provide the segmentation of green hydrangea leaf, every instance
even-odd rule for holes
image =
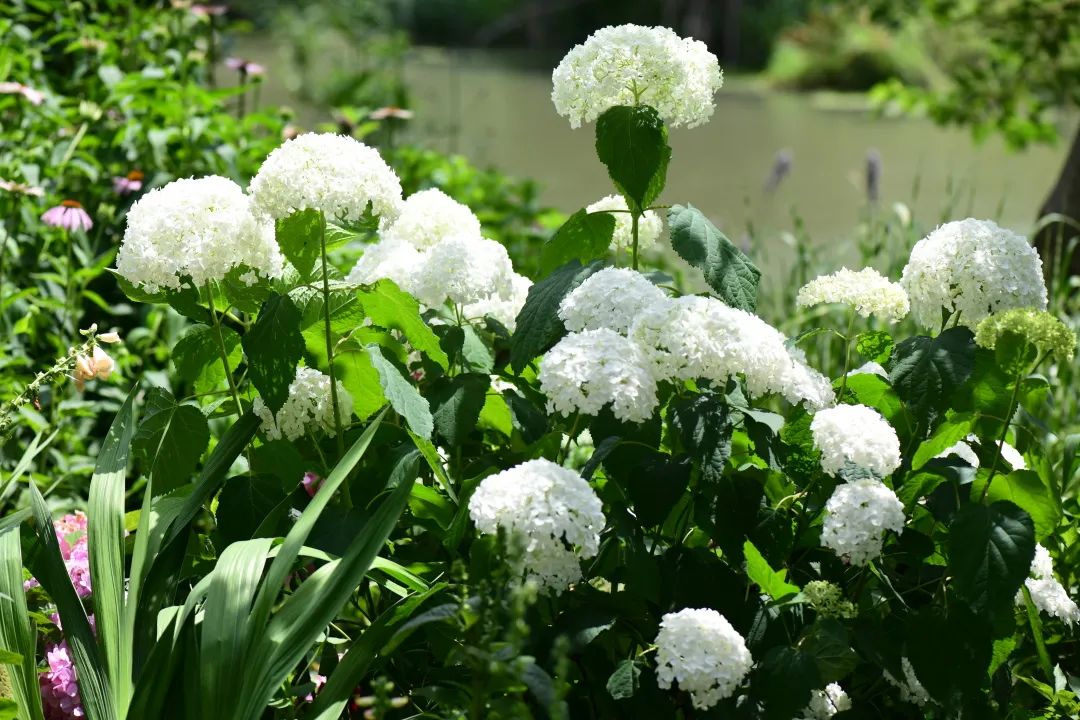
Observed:
[[[756,311],[757,293],[761,272],[745,254],[740,250],[696,208],[688,206],[675,205],[668,211],[668,220],[672,245],[676,252],[691,265],[698,268],[704,273],[705,279],[721,300],[732,307],[751,312]]]
[[[598,117],[596,125],[596,152],[602,163],[607,167],[610,178],[627,200],[628,207],[632,210],[644,211],[659,195],[665,185],[667,168],[672,153],[667,143],[667,130],[657,111],[648,105],[611,107]]]

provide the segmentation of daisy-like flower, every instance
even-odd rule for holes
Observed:
[[[113,177],[113,188],[115,193],[122,196],[128,195],[141,190],[143,185],[144,175],[140,170],[132,170],[125,176],[119,176]]]
[[[377,109],[369,113],[368,118],[371,120],[379,121],[387,119],[402,120],[412,119],[414,115],[413,111],[395,106],[386,106]]]
[[[88,231],[93,227],[93,221],[78,201],[68,199],[63,201],[60,205],[49,208],[40,218],[45,224],[55,227],[61,227],[69,231],[81,230]]]
[[[799,290],[796,302],[798,307],[810,307],[825,303],[842,303],[852,306],[861,317],[877,316],[889,322],[897,322],[907,315],[910,306],[907,294],[899,284],[892,282],[871,267],[856,272],[843,268],[831,274],[822,276],[808,283]]]
[[[17,94],[21,95],[33,105],[41,105],[44,101],[45,95],[41,92],[24,84],[16,82],[0,82],[0,94]]]
[[[225,67],[238,71],[240,75],[245,77],[252,76],[262,76],[265,72],[265,67],[258,63],[243,58],[235,57],[227,57],[224,61]]]
[[[227,6],[223,5],[195,4],[190,6],[190,11],[197,16],[204,17],[214,17],[224,15],[228,10]]]
[[[36,197],[41,197],[45,194],[43,188],[37,187],[22,183],[0,179],[0,189],[13,194],[24,195]]]

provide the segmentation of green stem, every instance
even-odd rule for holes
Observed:
[[[639,214],[634,211],[631,215],[632,249],[632,269],[636,271],[638,267],[639,230]]]
[[[67,240],[65,268],[65,287],[64,310],[62,326],[67,331],[69,323],[74,323],[72,303],[73,287],[73,245],[75,241],[73,233],[69,232],[64,234]],[[77,333],[77,327],[74,326],[70,328],[72,334]]]
[[[334,422],[339,459],[345,455],[345,446],[343,430],[341,423],[334,359],[330,312],[330,298],[325,231],[326,227],[325,215],[320,212],[320,244],[322,271],[322,285],[324,320],[324,329]]]
[[[1012,418],[1016,410],[1018,403],[1019,392],[1022,378],[1024,373],[1020,371],[1015,378],[1013,390],[1011,395],[1009,409],[1005,417],[1001,434],[998,440],[996,451],[989,475],[986,484],[980,497],[980,503],[984,502],[991,484],[996,474],[998,466],[1002,458],[1002,453],[1003,447]]]
[[[846,389],[846,385],[850,368],[851,344],[851,336],[853,331],[856,314],[854,308],[850,312],[849,321],[847,331],[844,338],[845,346],[845,358],[840,390],[837,397],[838,402],[842,402],[844,393]]]
[[[206,288],[211,319],[214,328],[220,354],[226,377],[236,408],[238,415],[242,413],[242,407],[238,390],[234,380],[228,357],[228,353],[223,338],[219,316],[215,308],[213,287],[210,281],[206,281]]]

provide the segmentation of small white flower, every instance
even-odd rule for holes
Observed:
[[[1047,549],[1038,543],[1030,569],[1030,577],[1024,581],[1031,596],[1033,604],[1041,611],[1060,619],[1070,625],[1080,620],[1080,608],[1070,597],[1063,585],[1054,577],[1052,559]],[[1017,604],[1024,604],[1023,592],[1018,592],[1016,598]]]
[[[694,707],[704,710],[733,695],[750,671],[753,661],[744,639],[721,614],[711,609],[688,609],[663,615],[657,639],[657,685],[667,690],[676,682],[679,689],[690,694]]]
[[[601,502],[589,484],[576,473],[543,459],[529,461],[484,479],[469,500],[469,513],[480,532],[494,535],[501,527],[513,538],[523,543],[522,570],[542,587],[560,592],[581,577],[580,560],[594,557],[599,549],[599,535],[605,524]]]
[[[419,250],[430,249],[446,238],[457,236],[481,236],[481,224],[473,212],[466,206],[456,201],[438,189],[426,189],[413,194],[402,203],[397,219],[380,230],[380,236],[383,241],[408,243]]]
[[[899,681],[886,670],[883,674],[885,679],[900,691],[901,699],[905,702],[910,702],[922,706],[926,705],[931,699],[929,694],[917,678],[909,659],[905,656],[900,659],[904,676],[903,681]]]
[[[592,275],[564,297],[560,303],[558,313],[567,329],[572,332],[605,328],[625,334],[635,319],[648,309],[663,305],[667,299],[664,293],[639,272],[623,268],[608,267]]]
[[[312,209],[321,211],[328,220],[359,221],[370,207],[373,214],[383,220],[394,219],[402,202],[400,181],[376,150],[348,136],[326,133],[306,133],[287,141],[269,154],[248,187],[254,203],[259,211],[274,219],[286,217],[297,210]]]
[[[876,375],[885,379],[889,378],[887,371],[878,363],[873,361],[869,361],[861,366],[852,370],[846,374],[850,377],[865,374],[871,374]]]
[[[874,269],[868,268],[856,272],[844,268],[829,275],[823,275],[808,283],[799,290],[796,302],[798,307],[809,307],[826,303],[842,303],[852,306],[858,314],[865,318],[874,315],[890,322],[897,322],[907,315],[910,308],[907,293],[899,284],[890,281]]]
[[[415,294],[418,267],[422,267],[427,256],[407,242],[382,240],[376,243],[364,247],[363,254],[347,276],[347,282],[354,284],[371,284],[380,279],[390,279],[403,290]]]
[[[1043,278],[1042,263],[1038,253],[1023,236],[1002,228],[990,221],[967,219],[942,225],[916,244],[903,271],[901,283],[908,293],[913,317],[920,325],[935,331],[942,327],[942,309],[949,315],[959,314],[959,324],[974,329],[980,321],[994,313],[1014,308],[1033,307],[1044,311],[1047,305],[1047,291]]]
[[[525,303],[529,289],[533,286],[530,279],[512,272],[509,282],[509,291],[505,297],[497,292],[470,304],[463,306],[462,311],[463,317],[468,320],[479,319],[489,316],[495,319],[512,333],[516,328],[516,319]]]
[[[810,425],[815,445],[821,452],[821,467],[828,475],[835,476],[848,462],[872,471],[882,478],[890,474],[901,464],[900,445],[896,432],[876,410],[862,405],[841,405],[821,410],[815,414]]]
[[[505,297],[511,292],[514,271],[505,247],[497,242],[477,236],[454,236],[441,241],[424,255],[422,264],[413,278],[413,293],[420,302],[429,307],[438,307],[448,300],[453,304],[466,305],[477,302],[494,294]]]
[[[808,705],[803,711],[803,717],[797,720],[828,720],[839,712],[846,711],[852,709],[852,703],[848,695],[839,684],[834,682],[827,685],[824,690],[813,690]]]
[[[260,396],[253,401],[252,410],[262,421],[261,427],[268,440],[284,438],[295,440],[310,432],[320,429],[331,435],[336,433],[329,377],[315,369],[306,367],[298,367],[295,378],[289,388],[289,395],[281,409],[274,415]],[[353,414],[353,399],[339,380],[337,387],[340,420],[343,425],[347,423]]]
[[[886,530],[901,531],[905,521],[902,504],[892,490],[877,480],[867,479],[842,484],[837,486],[826,505],[821,539],[823,546],[833,550],[838,556],[847,558],[853,565],[865,565],[881,554],[883,545],[883,534]]]
[[[631,251],[633,244],[632,221],[625,198],[620,194],[609,195],[586,207],[587,213],[598,213],[606,211],[614,218],[615,226],[610,246],[612,250],[620,250]],[[639,253],[655,245],[663,231],[663,223],[660,215],[653,211],[645,211],[639,220],[638,229],[638,247]]]
[[[643,104],[654,107],[668,125],[693,127],[704,123],[711,117],[715,108],[713,97],[724,81],[717,59],[701,41],[681,38],[668,28],[627,25],[599,29],[581,45],[575,46],[563,59],[553,73],[552,99],[559,114],[568,118],[573,128],[594,120],[610,107]]]
[[[646,354],[634,343],[608,328],[569,334],[544,355],[541,361],[539,375],[541,390],[548,398],[548,409],[566,415],[576,412],[595,416],[605,406],[610,404],[615,417],[621,420],[639,423],[649,419],[657,408],[657,388]]]

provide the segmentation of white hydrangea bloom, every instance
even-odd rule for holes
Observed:
[[[980,468],[980,460],[973,447],[979,444],[978,436],[970,433],[965,439],[956,443],[937,455],[938,458],[946,458],[953,454],[974,468]],[[1005,442],[1000,445],[1001,449],[1001,459],[1013,470],[1023,470],[1027,468],[1025,459],[1013,446]]]
[[[872,471],[882,478],[890,474],[901,464],[900,445],[896,432],[880,413],[864,405],[843,404],[821,410],[814,415],[810,426],[815,445],[821,452],[821,467],[828,475],[835,476],[848,462]]]
[[[895,678],[887,671],[883,673],[885,680],[900,691],[902,701],[909,702],[922,706],[926,705],[931,699],[929,694],[916,676],[909,659],[905,656],[901,660],[901,664],[904,675],[904,680],[900,681]]]
[[[396,218],[401,201],[402,190],[398,177],[376,150],[348,136],[329,133],[305,133],[284,143],[270,153],[249,185],[254,204],[261,212],[275,219],[286,217],[295,211],[307,209],[319,210],[330,220],[358,221],[369,207],[375,216],[387,220]]]
[[[799,352],[786,346],[784,335],[754,315],[728,306],[713,297],[685,296],[647,307],[631,326],[629,337],[645,348],[652,362],[657,379],[689,380],[702,378],[721,383],[738,373],[745,376],[748,391],[756,396],[779,392],[791,403],[804,402],[812,408],[824,407],[835,401],[829,380],[808,366]]]
[[[657,647],[657,664],[656,677],[658,686],[669,690],[676,681],[679,689],[690,694],[694,706],[699,709],[706,709],[733,695],[750,671],[753,661],[744,639],[721,614],[711,609],[687,609],[663,615],[655,643]]]
[[[370,284],[385,278],[393,281],[406,292],[414,293],[418,268],[422,266],[426,256],[410,244],[403,242],[382,240],[371,245],[365,246],[363,254],[347,276],[347,282],[354,284]]]
[[[442,240],[453,236],[481,236],[481,224],[473,212],[465,205],[456,201],[438,189],[426,189],[413,194],[402,203],[398,217],[379,231],[382,241],[405,242],[420,250],[430,249]]]
[[[625,334],[635,319],[650,308],[661,306],[667,301],[666,295],[642,274],[631,269],[607,267],[592,275],[564,297],[560,303],[557,314],[570,332],[606,328]]]
[[[464,318],[470,320],[483,318],[490,315],[512,333],[516,328],[516,320],[527,298],[528,292],[532,285],[531,280],[516,273],[512,273],[509,279],[509,286],[505,296],[495,293],[463,307],[462,311]]]
[[[839,712],[846,711],[852,709],[852,703],[848,695],[839,684],[834,682],[827,685],[824,690],[813,690],[808,705],[803,711],[802,717],[797,720],[828,720]]]
[[[480,532],[493,535],[501,528],[524,544],[523,571],[542,587],[560,592],[581,577],[579,560],[594,557],[599,549],[600,533],[605,524],[601,502],[589,484],[576,473],[544,459],[535,459],[488,477],[481,482],[469,501],[469,513]]]
[[[937,331],[942,325],[942,308],[950,315],[959,312],[959,324],[974,329],[981,320],[994,313],[1014,308],[1031,307],[1044,310],[1047,305],[1047,292],[1043,278],[1042,263],[1038,253],[1023,236],[1002,228],[991,221],[968,219],[944,224],[916,244],[904,269],[901,283],[908,293],[914,318],[921,326]]]
[[[280,277],[284,261],[275,242],[273,224],[253,215],[250,200],[238,185],[222,176],[176,180],[143,196],[128,211],[125,232],[117,259],[118,273],[134,285],[153,293],[163,288],[180,289],[183,278],[188,278],[199,288],[209,281],[220,281],[234,268],[244,267],[268,277]]]
[[[288,398],[275,416],[260,396],[254,400],[252,409],[262,421],[262,430],[269,441],[284,437],[290,440],[297,440],[306,434],[320,429],[333,436],[336,432],[329,377],[315,369],[306,367],[298,367],[295,378],[290,385]],[[339,381],[337,385],[339,415],[342,425],[347,424],[353,413],[353,398]]]
[[[842,303],[852,306],[858,314],[865,318],[874,315],[889,322],[897,322],[907,315],[910,309],[908,295],[900,284],[892,282],[871,267],[856,272],[843,268],[831,274],[820,276],[806,284],[799,290],[796,302],[798,307],[808,307],[828,303]]]
[[[1034,605],[1040,610],[1071,625],[1080,620],[1080,608],[1069,596],[1068,592],[1054,576],[1052,559],[1047,549],[1038,543],[1030,569],[1030,577],[1024,581],[1029,591]],[[1018,592],[1016,598],[1017,604],[1024,604],[1023,592]]]
[[[613,236],[610,246],[612,250],[631,250],[633,245],[632,221],[625,198],[620,194],[611,194],[586,207],[587,213],[596,213],[608,211],[615,221]],[[638,251],[643,251],[654,246],[663,232],[663,222],[659,214],[651,210],[643,213],[638,224]]]
[[[604,328],[567,335],[542,357],[538,378],[542,392],[548,397],[548,409],[566,415],[576,412],[594,416],[606,405],[610,404],[615,417],[621,420],[639,423],[651,417],[657,406],[657,387],[646,355],[635,343],[609,329]]]
[[[852,370],[847,373],[848,377],[865,374],[873,374],[886,379],[889,377],[887,371],[879,363],[872,361],[868,361],[861,366]]]
[[[713,96],[723,84],[723,76],[717,59],[701,41],[681,38],[669,28],[628,25],[598,29],[581,45],[575,46],[562,60],[553,73],[552,99],[559,114],[568,118],[573,128],[594,120],[610,107],[643,104],[654,107],[670,127],[701,125],[711,117],[715,108]]]
[[[905,521],[902,504],[893,492],[881,482],[871,479],[865,479],[838,485],[827,503],[821,538],[823,546],[832,550],[839,556],[848,558],[853,565],[865,565],[881,554],[883,545],[883,534],[885,530],[901,531]]]
[[[509,295],[514,273],[510,259],[504,246],[497,242],[477,236],[455,236],[441,241],[428,251],[414,277],[413,293],[420,302],[429,307],[438,307],[448,300],[455,304],[466,305],[480,301],[494,293],[504,297]]]

